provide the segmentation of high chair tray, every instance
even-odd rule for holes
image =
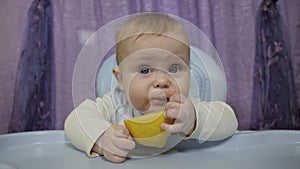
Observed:
[[[120,164],[111,163],[101,157],[95,158],[90,158],[73,147],[65,136],[64,131],[49,131],[29,132],[0,135],[0,169],[119,169],[123,168],[134,169],[140,169],[147,168],[158,169],[162,168],[167,169],[181,169],[185,168],[194,169],[300,169],[300,131],[277,130],[267,131],[243,132],[239,132],[224,141],[206,142],[201,144],[196,140],[184,140],[174,148],[168,152],[157,156],[145,158],[129,159]]]

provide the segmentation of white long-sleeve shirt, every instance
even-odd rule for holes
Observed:
[[[70,113],[65,121],[65,131],[67,136],[73,145],[79,149],[87,153],[88,156],[93,157],[99,155],[92,152],[92,148],[100,136],[113,124],[123,124],[123,120],[126,119],[141,115],[140,113],[131,108],[126,99],[125,93],[118,88],[115,88],[112,92],[105,95],[101,98],[98,98],[94,101],[87,99],[77,107]],[[187,138],[195,138],[199,140],[199,142],[219,140],[226,138],[234,134],[237,128],[237,120],[231,107],[224,102],[219,101],[211,102],[203,102],[198,99],[191,99],[194,105],[196,112],[196,126],[194,132]]]

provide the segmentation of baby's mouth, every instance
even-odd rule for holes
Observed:
[[[158,98],[153,98],[151,99],[151,103],[156,105],[160,105],[164,106],[168,101],[168,98],[156,97]]]
[[[160,90],[155,90],[153,91],[150,94],[149,100],[151,105],[152,103],[152,106],[162,106],[162,107],[166,105],[166,104],[169,100],[168,95],[167,97],[166,91]]]

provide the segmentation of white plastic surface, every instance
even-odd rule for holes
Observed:
[[[129,159],[120,164],[116,164],[106,161],[102,157],[96,158],[89,158],[83,153],[74,148],[69,142],[65,136],[63,131],[48,131],[19,133],[15,134],[0,135],[0,169],[97,169],[141,169],[145,168],[160,169],[181,169],[185,168],[192,169],[300,169],[300,131],[285,131],[272,131],[244,132],[235,134],[234,136],[226,140],[217,142],[208,142],[200,144],[195,140],[186,140],[182,142],[169,152],[154,157],[135,159]]]

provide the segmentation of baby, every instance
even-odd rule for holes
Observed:
[[[71,112],[65,122],[65,131],[72,144],[92,157],[103,155],[107,160],[118,163],[123,162],[126,158],[129,151],[134,149],[136,144],[123,124],[123,120],[142,115],[155,112],[165,111],[164,116],[167,119],[171,119],[175,122],[171,124],[165,123],[161,123],[161,129],[174,133],[180,134],[185,139],[196,138],[200,141],[213,140],[220,140],[231,136],[237,128],[237,121],[234,112],[226,103],[218,101],[214,102],[204,102],[197,98],[188,98],[190,83],[190,51],[188,38],[182,26],[175,20],[165,14],[153,13],[144,13],[134,17],[121,26],[116,35],[116,58],[118,66],[111,71],[119,84],[112,91],[101,98],[97,98],[95,102],[88,99],[82,103]]]

